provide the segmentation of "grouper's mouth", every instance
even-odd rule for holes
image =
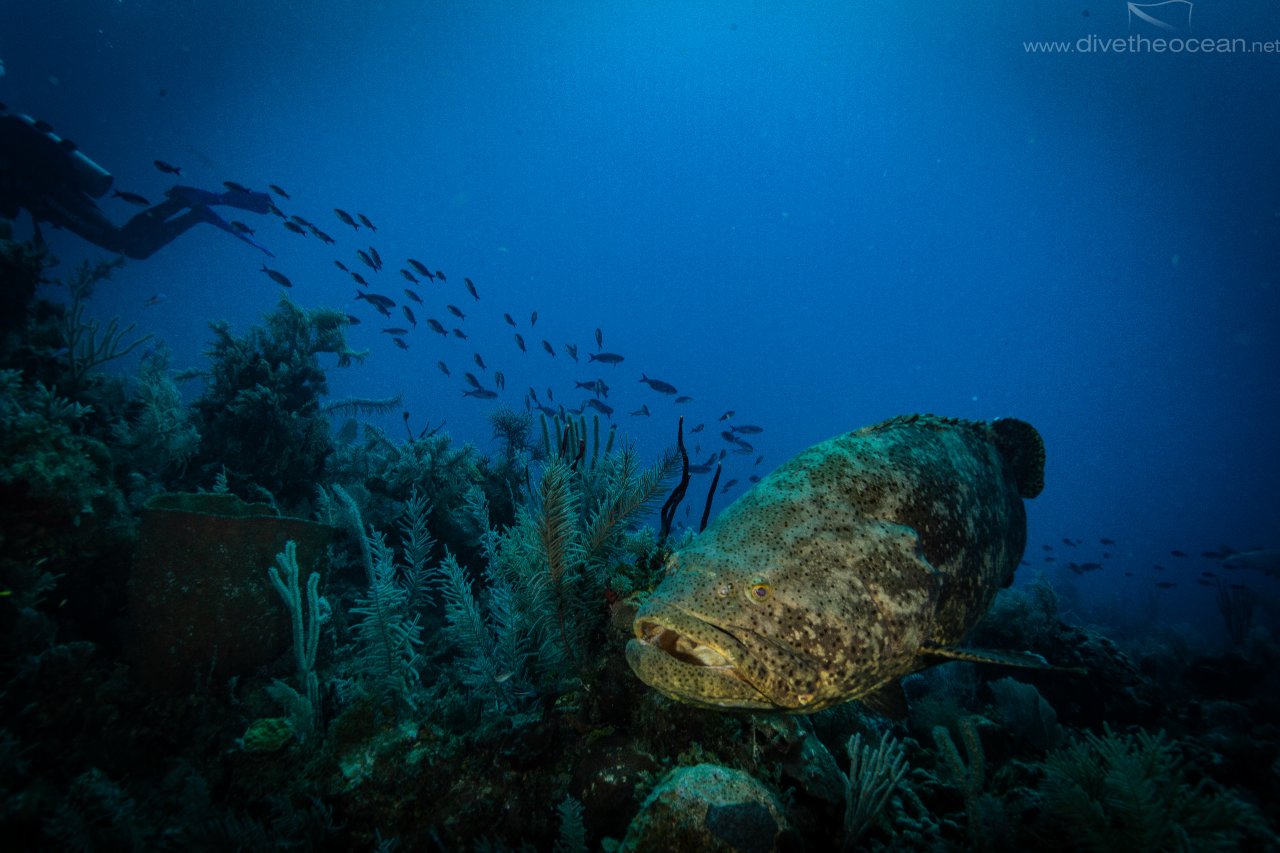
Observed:
[[[665,653],[678,661],[694,666],[709,667],[724,670],[738,678],[736,668],[721,650],[693,638],[673,628],[652,620],[638,620],[634,627],[637,639]]]
[[[774,704],[747,679],[739,663],[748,652],[734,635],[676,608],[665,608],[661,614],[641,614],[633,624],[634,638],[627,643],[626,654],[628,663],[641,680],[673,699],[709,708],[754,710],[775,708]]]

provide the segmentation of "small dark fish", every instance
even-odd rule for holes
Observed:
[[[419,261],[410,257],[406,262],[412,267],[421,275],[426,276],[430,276],[431,274],[427,267]]]
[[[403,335],[408,334],[408,329],[397,327],[388,327],[381,329],[382,333],[394,335]]]
[[[1168,589],[1176,587],[1177,585],[1176,583],[1167,581],[1164,581],[1153,584],[1157,587],[1163,589]]]
[[[33,126],[42,133],[51,133],[54,128],[48,121],[41,119],[33,121]]]
[[[693,397],[686,395],[682,395],[677,397],[674,401],[677,404],[681,404],[688,403],[693,401]]]
[[[273,184],[268,184],[269,190],[275,193],[285,199],[290,199],[289,194],[284,189],[277,185]]]
[[[1042,550],[1047,551],[1052,551],[1054,547],[1048,544],[1043,544],[1042,546]]]
[[[615,366],[625,360],[624,357],[618,354],[612,353],[596,353],[594,354],[588,354],[589,361],[597,361]]]
[[[655,379],[650,379],[643,372],[639,382],[646,384],[653,390],[665,394],[672,395],[677,393],[677,389],[672,385],[664,381]]]
[[[473,387],[478,388],[482,387],[481,383],[475,375],[467,371],[464,375],[465,381]]]
[[[521,351],[522,353],[527,351],[526,346],[524,340],[520,334],[516,333],[514,336],[515,343]]]
[[[543,339],[541,343],[543,347],[544,351],[546,351],[548,355],[554,358],[555,354],[554,348],[548,340]]]
[[[723,439],[727,442],[732,444],[736,444],[737,440],[736,436],[730,431],[722,431],[720,434]]]
[[[566,352],[576,363],[578,360],[578,350],[575,344],[566,343],[564,346]]]
[[[369,292],[359,292],[356,298],[363,299],[371,304],[380,305],[386,308],[391,308],[396,307],[396,302],[389,298],[380,294]]]
[[[598,349],[602,348],[603,344],[603,338],[601,329],[597,327],[594,334]]]
[[[532,387],[530,387],[528,392],[528,396],[530,396],[535,403],[539,402],[536,390]]]
[[[1152,570],[1159,571],[1165,571],[1165,567],[1158,564],[1152,566]]]
[[[351,226],[358,231],[360,225],[354,221],[350,214],[343,210],[335,208],[334,212],[342,222]]]
[[[438,320],[429,317],[425,322],[430,329],[446,337],[450,334],[449,333]]]
[[[736,415],[736,411],[732,410],[728,410],[721,415],[718,420],[722,422],[730,419]]]
[[[442,361],[438,361],[437,365],[440,371],[447,376],[451,376],[450,371],[446,363]]]
[[[756,458],[754,465],[758,466],[759,465],[764,461],[764,457],[765,456],[761,455]]]
[[[705,428],[705,424],[700,423],[690,428],[690,433],[697,433],[701,432]]]
[[[303,217],[299,215],[293,214],[287,218],[298,224],[310,228],[314,228],[313,224]]]
[[[407,350],[409,347],[407,343],[402,338],[397,336],[392,338],[395,344],[402,349]]]
[[[463,396],[469,396],[481,399],[493,399],[498,396],[497,392],[488,389],[478,388],[473,390],[463,392]]]
[[[452,314],[462,320],[466,320],[466,315],[456,306],[448,303],[445,308]]]
[[[361,261],[367,265],[372,270],[377,271],[377,267],[371,257],[363,250],[357,248],[356,252]]]
[[[647,407],[647,403],[638,410],[634,411],[629,414],[632,416],[638,416],[649,417],[650,413]]]
[[[748,481],[754,484],[759,482],[761,479],[760,475],[754,474],[748,477]],[[1024,561],[1022,561],[1023,566],[1028,564]]]
[[[279,272],[268,268],[263,264],[260,271],[265,273],[274,281],[284,287],[288,288],[292,288],[292,283],[286,276]]]
[[[1184,558],[1188,556],[1185,552],[1178,550],[1171,550],[1170,554],[1175,557]]]
[[[404,292],[410,299],[420,304],[424,304],[422,298],[417,294],[413,290],[405,288]]]
[[[248,194],[252,192],[248,187],[233,181],[223,181],[223,186],[230,191],[235,192]]]
[[[608,386],[600,379],[593,379],[585,381],[574,381],[575,388],[582,388],[594,393],[598,396],[608,396]]]
[[[154,160],[153,162],[157,169],[163,173],[181,176],[181,171],[180,167],[175,166],[161,160]]]
[[[230,223],[235,229],[241,233],[252,235],[255,233],[254,229],[242,222],[233,220]]]
[[[357,325],[362,323],[361,319],[354,315],[348,314],[344,314],[345,317],[349,325]]]
[[[128,203],[140,206],[149,206],[150,202],[144,197],[139,194],[117,190],[112,193],[112,198],[118,198]]]
[[[737,484],[738,480],[736,479],[731,479],[723,485],[720,491],[722,495],[726,493],[735,485]]]
[[[1102,557],[1105,559],[1110,559],[1113,555],[1109,552],[1103,552]]]
[[[474,353],[473,356],[473,360],[476,365],[482,370],[486,370],[487,368],[485,363],[480,353]]]
[[[495,386],[499,389],[505,390],[505,375],[500,371],[496,371],[493,375]]]
[[[367,281],[358,273],[354,272],[350,272],[350,274],[353,279],[358,285],[363,287],[367,287],[368,285]]]
[[[362,213],[358,213],[357,215],[361,223],[368,227],[372,231],[376,232],[377,228],[373,224],[368,218],[367,216]]]
[[[376,270],[380,271],[383,265],[382,260],[376,249],[372,246],[369,246],[369,252],[374,264]]]
[[[549,386],[546,390],[547,401],[554,401],[554,396],[551,388]]]
[[[590,398],[586,401],[585,405],[590,407],[610,417],[614,411],[610,406],[595,398]]]
[[[503,316],[505,321],[512,327],[516,327],[516,323],[510,314],[504,312]]]
[[[155,293],[144,302],[144,305],[149,307],[161,304],[167,301],[167,296],[162,293]]]
[[[468,337],[464,331],[460,328],[454,327],[452,330],[454,337],[461,339],[468,339]]]
[[[287,220],[282,224],[290,231],[305,237],[307,233],[305,228],[292,221]]]
[[[402,312],[409,321],[412,326],[416,327],[417,323],[414,313],[409,306],[406,304],[401,306]]]
[[[439,281],[444,282],[447,280],[444,273],[439,270],[435,270],[435,278],[441,280]]]
[[[414,284],[419,284],[418,280],[408,269],[401,268],[400,271],[403,277]]]
[[[474,299],[478,301],[480,298],[473,282],[468,278],[464,278],[464,284],[469,294],[473,296]]]
[[[336,243],[336,240],[325,232],[313,226],[310,229],[313,235],[317,237],[322,243],[328,244],[332,244]]]
[[[759,426],[753,425],[734,426],[730,424],[730,430],[736,433],[747,434],[759,434],[763,432],[763,428]]]
[[[535,326],[538,318],[538,313],[535,309],[531,314],[530,322],[531,326]]]
[[[690,465],[688,469],[690,473],[701,474],[709,473],[713,469],[713,464],[699,464],[695,465]]]
[[[268,209],[271,213],[282,219],[287,219],[286,215],[272,202],[268,201],[267,203]]]
[[[1100,538],[1099,540],[1100,544],[1107,546],[1112,546],[1116,545],[1116,541],[1109,538]]]

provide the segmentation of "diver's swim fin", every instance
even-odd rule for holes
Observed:
[[[275,257],[273,253],[264,246],[256,242],[246,234],[237,229],[204,204],[196,204],[191,209],[192,214],[198,216],[201,220],[209,223],[231,234],[241,240],[260,250],[270,257]]]
[[[268,193],[231,191],[217,193],[186,186],[174,186],[166,192],[166,197],[177,200],[190,207],[205,206],[229,206],[261,214],[269,213],[271,202]]]

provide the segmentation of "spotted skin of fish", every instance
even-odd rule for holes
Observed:
[[[828,440],[804,451],[771,473],[726,509],[691,545],[671,555],[664,580],[636,613],[627,660],[640,679],[673,699],[708,708],[808,713],[867,696],[952,652],[984,615],[997,591],[1010,583],[1027,541],[1024,500],[1042,489],[1044,454],[1040,435],[1027,423],[1010,419],[985,423],[915,415],[894,419]]]

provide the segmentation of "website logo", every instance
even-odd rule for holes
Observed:
[[[1163,0],[1163,2],[1145,3],[1127,2],[1129,28],[1131,32],[1136,26],[1144,29],[1151,28],[1167,33],[1185,33],[1190,31],[1193,3],[1188,0]]]

